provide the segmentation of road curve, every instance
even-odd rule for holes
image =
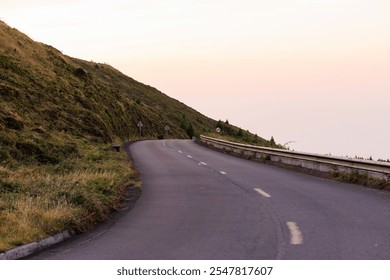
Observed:
[[[143,193],[134,208],[112,220],[99,226],[92,232],[80,235],[64,243],[35,255],[31,259],[169,259],[390,259],[390,193],[372,190],[359,186],[340,183],[254,162],[220,153],[198,145],[190,140],[161,140],[136,142],[129,147],[143,183]]]

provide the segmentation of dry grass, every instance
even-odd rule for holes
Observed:
[[[6,250],[19,245],[39,240],[68,228],[73,228],[79,231],[84,231],[90,229],[98,222],[106,219],[109,212],[120,207],[120,202],[126,193],[126,189],[135,174],[127,160],[125,153],[117,153],[109,150],[105,147],[89,147],[82,158],[65,161],[56,166],[25,165],[15,168],[0,166],[0,251]]]
[[[8,210],[0,212],[1,221],[0,230],[0,250],[4,250],[9,249],[15,246],[42,239],[47,236],[58,232],[62,230],[74,222],[81,213],[83,209],[74,207],[64,200],[53,203],[48,197],[21,197],[8,206]]]

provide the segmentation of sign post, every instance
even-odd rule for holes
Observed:
[[[143,124],[140,120],[137,124],[138,130],[139,128],[140,136],[142,136],[142,132]]]
[[[170,130],[171,130],[169,125],[166,125],[164,128],[166,136],[167,135],[168,135]]]

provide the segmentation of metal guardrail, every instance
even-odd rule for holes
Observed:
[[[235,143],[206,136],[201,135],[200,140],[205,144],[224,151],[253,159],[265,161],[279,162],[286,164],[323,172],[339,172],[348,173],[357,172],[361,174],[366,174],[379,179],[390,180],[390,164],[388,163],[365,160],[352,159],[325,155],[314,154],[271,148]]]

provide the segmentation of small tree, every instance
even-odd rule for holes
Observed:
[[[271,136],[270,143],[271,147],[275,147],[276,145],[276,143],[273,136]]]
[[[217,124],[216,125],[216,129],[218,127],[222,129],[223,125],[221,120],[218,120]]]
[[[191,123],[190,123],[187,128],[186,132],[190,139],[191,138],[194,136],[195,136],[194,128],[193,127]]]
[[[187,128],[187,124],[185,115],[183,114],[181,119],[180,122],[180,128],[184,130],[188,129]]]

